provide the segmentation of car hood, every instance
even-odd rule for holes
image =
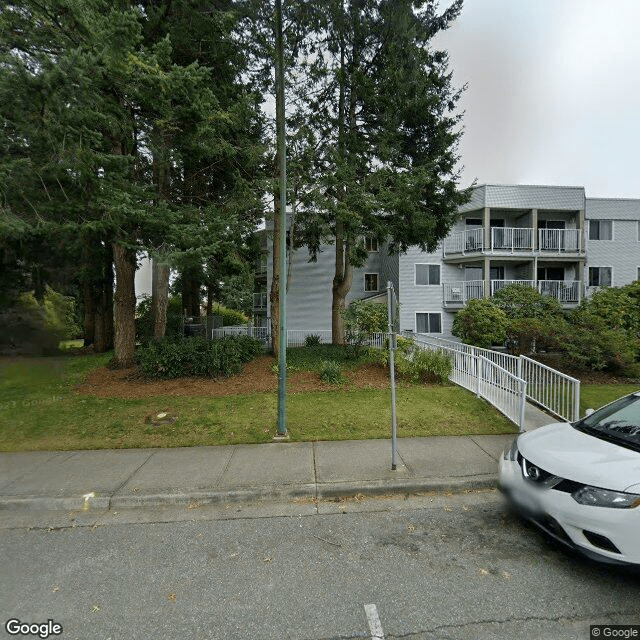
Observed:
[[[577,430],[567,423],[556,423],[523,434],[518,440],[518,447],[521,454],[529,461],[554,475],[581,483],[614,490],[623,491],[640,483],[640,453],[618,446]]]

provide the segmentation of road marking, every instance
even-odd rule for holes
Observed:
[[[371,634],[371,640],[384,640],[384,633],[379,618],[376,606],[375,604],[364,605],[364,607]]]

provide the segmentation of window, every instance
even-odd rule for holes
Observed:
[[[377,252],[379,251],[378,244],[378,240],[375,238],[370,237],[366,237],[365,240],[365,247],[368,252]]]
[[[441,324],[441,313],[416,313],[416,333],[442,333]]]
[[[483,220],[480,218],[468,218],[465,220],[466,226],[471,227],[482,227],[483,225]]]
[[[365,292],[378,292],[378,273],[365,273],[364,278],[364,288]]]
[[[612,240],[612,220],[591,220],[589,223],[589,240]]]
[[[612,267],[589,267],[589,286],[611,286],[612,280]]]
[[[640,265],[637,269],[637,278],[636,278],[639,282],[640,280]]]
[[[430,264],[415,264],[415,285],[440,285],[440,265]]]

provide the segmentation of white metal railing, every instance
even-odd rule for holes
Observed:
[[[529,398],[555,415],[569,422],[579,420],[580,388],[580,381],[543,364],[524,356],[520,356],[520,367],[521,375],[527,382],[527,393]]]
[[[541,294],[550,296],[555,298],[562,303],[568,304],[575,303],[579,303],[581,299],[582,282],[577,281],[542,280],[538,282],[538,289]]]
[[[526,382],[506,369],[480,354],[475,348],[444,340],[434,340],[423,335],[417,335],[415,342],[420,348],[440,351],[451,355],[453,365],[450,380],[484,398],[518,426],[521,432],[524,428],[525,405],[526,399]]]
[[[493,227],[491,230],[491,251],[508,251],[512,253],[519,251],[533,251],[533,228],[505,227]]]
[[[576,253],[581,251],[580,232],[578,229],[538,229],[538,249],[542,252],[567,252]]]
[[[451,253],[458,253],[481,252],[484,248],[484,232],[482,228],[476,228],[453,233],[447,236],[444,241],[443,250],[445,255]]]
[[[509,285],[514,284],[522,285],[535,288],[536,284],[534,280],[515,279],[505,280],[495,280],[491,280],[491,296],[494,296],[496,292]]]
[[[460,281],[443,284],[443,299],[446,304],[458,304],[456,303],[466,304],[467,300],[482,298],[484,297],[484,280],[473,280],[471,281]]]
[[[478,358],[490,362],[511,375],[526,382],[526,398],[539,405],[559,418],[571,422],[579,419],[580,381],[574,378],[525,356],[516,356],[488,349],[484,349],[424,334],[405,334],[414,337],[416,343],[424,348],[443,349],[456,354],[457,371],[455,380],[452,373],[452,381],[466,388],[471,384],[474,376],[478,377],[477,365],[468,364]],[[492,379],[497,380],[498,387],[505,387],[505,381],[497,374],[483,375],[483,384]],[[501,396],[498,390],[494,392],[498,402],[507,403],[506,398]],[[483,385],[485,398],[493,404],[492,396]],[[499,406],[494,406],[507,415],[506,411]]]
[[[247,335],[266,343],[268,341],[269,333],[269,327],[256,327],[249,325],[236,325],[217,328],[211,331],[211,339],[218,339],[229,336]]]

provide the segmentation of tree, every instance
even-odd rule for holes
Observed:
[[[469,192],[458,188],[456,145],[460,135],[460,116],[454,113],[461,93],[452,88],[446,52],[431,50],[431,39],[440,31],[446,29],[462,10],[462,0],[458,0],[440,15],[433,1],[415,4],[408,0],[328,0],[322,5],[327,19],[317,37],[325,47],[314,59],[307,84],[299,88],[306,103],[306,120],[316,160],[304,208],[300,209],[297,222],[301,230],[300,243],[306,245],[314,261],[322,243],[331,242],[335,245],[335,270],[332,288],[332,328],[334,344],[344,342],[343,312],[347,295],[352,286],[353,268],[363,264],[367,256],[361,237],[371,236],[388,243],[391,252],[405,251],[411,245],[433,252],[457,217],[458,206],[468,200]]]
[[[227,55],[233,21],[232,2],[217,2],[206,11],[189,0],[141,4],[125,1],[115,5],[104,0],[80,0],[76,2],[24,0],[18,8],[11,5],[0,15],[2,32],[10,35],[0,53],[0,94],[7,99],[1,108],[0,142],[7,153],[0,160],[0,173],[3,177],[3,213],[18,218],[24,226],[22,234],[56,232],[112,250],[115,267],[115,364],[125,367],[132,364],[135,341],[135,303],[134,280],[137,252],[148,249],[170,260],[183,255],[201,263],[220,243],[220,235],[254,226],[260,214],[260,196],[251,187],[251,170],[261,156],[257,98],[237,80],[243,70]],[[209,28],[213,19],[221,28],[206,40],[207,52],[221,52],[220,69],[198,64],[198,57],[207,58],[202,48],[194,50],[188,36]],[[186,17],[174,32],[183,34],[176,55],[166,23],[169,15]],[[93,272],[95,267],[88,259],[85,270]],[[105,289],[104,306],[109,306],[109,291]],[[108,272],[103,281],[110,285]]]

